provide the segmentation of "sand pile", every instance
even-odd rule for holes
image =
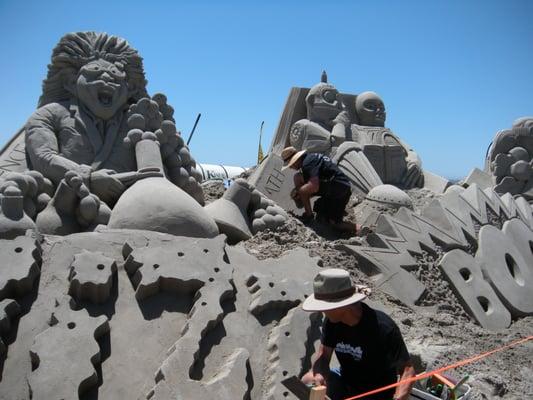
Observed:
[[[380,304],[398,323],[419,370],[438,368],[470,356],[490,350],[522,337],[533,335],[533,316],[515,320],[510,327],[500,332],[490,332],[477,325],[463,309],[437,265],[443,251],[424,251],[422,255],[415,257],[418,265],[411,272],[427,287],[427,291],[416,309],[409,308],[394,298],[375,288],[371,279],[360,270],[355,256],[342,250],[342,244],[367,245],[367,238],[340,236],[326,226],[313,222],[305,225],[293,214],[285,225],[273,232],[267,231],[260,233],[243,244],[248,252],[259,258],[280,257],[284,252],[299,247],[307,248],[312,256],[320,256],[322,267],[339,267],[350,271],[355,281],[374,288],[371,300]],[[462,377],[466,374],[470,375],[469,383],[473,386],[473,399],[524,399],[533,397],[533,343],[529,342],[504,352],[496,354],[479,362],[451,371],[450,376]],[[413,201],[415,212],[422,209],[438,196],[424,189],[415,189],[407,192]],[[359,202],[357,198],[353,198],[348,209]],[[494,226],[501,226],[501,221],[494,217]],[[354,216],[349,214],[346,218],[354,220]]]
[[[495,333],[482,328],[467,315],[441,274],[438,264],[444,252],[437,244],[426,241],[427,248],[414,252],[406,278],[417,278],[428,289],[412,308],[380,289],[353,249],[375,249],[376,236],[357,237],[341,235],[319,222],[303,223],[291,214],[286,223],[275,230],[266,230],[235,246],[226,245],[222,236],[212,239],[197,239],[145,231],[100,229],[96,231],[62,236],[23,237],[3,242],[4,275],[18,277],[3,303],[4,310],[0,350],[0,399],[33,399],[54,397],[87,399],[134,398],[150,400],[176,398],[210,398],[281,399],[290,398],[281,382],[286,376],[301,375],[309,366],[309,360],[320,333],[321,315],[304,312],[299,305],[312,290],[312,279],[321,267],[339,267],[350,271],[355,282],[372,287],[371,304],[388,312],[401,328],[418,370],[433,369],[500,346],[518,338],[533,334],[533,317],[516,319],[508,329]],[[473,398],[523,399],[532,397],[533,345],[528,343],[452,372],[458,377],[468,374],[475,390]],[[223,183],[210,183],[203,186],[208,204],[223,195]],[[410,191],[416,212],[427,206],[429,197],[422,191]],[[501,217],[491,215],[473,229],[477,232],[483,223],[501,226]],[[414,235],[405,249],[409,253],[421,236]],[[477,242],[473,239],[469,254],[475,254]],[[359,199],[353,198],[348,209],[353,210]],[[226,395],[221,394],[222,388],[230,388]],[[353,221],[356,217],[351,213],[346,217]]]

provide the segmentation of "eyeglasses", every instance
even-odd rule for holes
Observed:
[[[94,61],[85,65],[80,69],[80,73],[84,73],[92,77],[98,77],[105,73],[109,74],[113,78],[119,80],[126,78],[126,73],[114,64],[103,65],[101,62]]]

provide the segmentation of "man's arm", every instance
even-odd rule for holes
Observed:
[[[321,344],[318,350],[313,357],[314,361],[313,361],[311,369],[301,378],[302,382],[308,385],[325,385],[327,378],[329,374],[329,365],[333,352],[333,348]]]
[[[389,365],[395,369],[400,376],[400,380],[407,379],[415,375],[415,371],[411,361],[411,358],[408,351],[400,331],[395,323],[393,328],[388,335],[386,346],[388,354]],[[395,394],[393,398],[395,400],[408,400],[411,389],[412,389],[413,383],[406,383],[396,387]]]
[[[405,400],[409,399],[409,395],[414,384],[414,382],[409,382],[401,385],[397,387],[393,399],[396,400]],[[400,381],[415,376],[415,371],[413,366],[410,360],[403,365],[403,370],[400,375]]]
[[[306,216],[307,215],[312,215],[312,209],[310,201],[311,197],[318,192],[319,188],[319,180],[316,176],[310,178],[308,182],[303,185],[298,189],[298,193],[301,200],[304,206]]]

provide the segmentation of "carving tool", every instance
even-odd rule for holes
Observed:
[[[191,140],[196,128],[198,123],[201,116],[201,113],[199,113],[197,117],[193,127],[186,144],[188,146]]]
[[[282,384],[288,389],[300,400],[331,400],[326,394],[326,386],[309,386],[301,382],[297,376],[294,375],[282,381]]]

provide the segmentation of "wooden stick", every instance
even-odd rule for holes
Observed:
[[[436,380],[446,385],[452,389],[455,387],[455,384],[445,377],[442,375],[437,373],[433,375]]]
[[[326,397],[326,387],[324,386],[318,386],[311,388],[311,390],[309,400],[324,400]]]

